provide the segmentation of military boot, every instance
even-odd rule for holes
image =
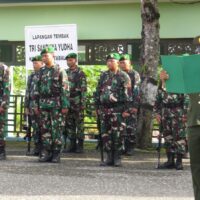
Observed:
[[[175,168],[174,153],[167,153],[167,158],[168,158],[167,162],[164,163],[159,166],[159,169],[171,169]]]
[[[122,166],[121,159],[121,155],[119,151],[115,151],[114,154],[114,165],[115,167],[119,167]]]
[[[39,162],[47,162],[51,161],[52,157],[52,152],[45,149],[43,149],[40,153],[39,158]]]
[[[111,152],[106,152],[106,160],[102,163],[101,161],[100,166],[112,166],[113,165],[113,161],[112,154]]]
[[[54,163],[60,163],[60,150],[55,150],[53,151],[52,160],[50,160]]]
[[[68,148],[63,150],[63,153],[75,153],[76,151],[76,139],[70,139],[70,143]]]
[[[83,153],[84,145],[84,140],[82,139],[80,139],[79,138],[78,143],[76,147],[76,153]]]
[[[132,156],[134,153],[134,144],[129,141],[126,141],[125,146],[126,144],[125,149],[125,153],[126,151],[125,155],[128,156]]]
[[[177,154],[177,158],[175,166],[176,168],[176,170],[183,170],[183,166],[182,161],[183,155],[181,154]]]
[[[0,147],[0,160],[6,160],[6,156],[5,147]]]

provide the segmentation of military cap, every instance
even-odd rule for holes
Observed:
[[[54,49],[52,46],[49,46],[47,47],[43,49],[42,48],[41,55],[47,53],[54,53],[55,50]]]
[[[131,60],[131,56],[128,54],[124,54],[120,57],[120,61],[127,60]]]
[[[33,57],[31,61],[33,62],[36,61],[42,61],[42,56],[40,55]]]
[[[68,54],[65,58],[66,60],[70,58],[78,59],[77,58],[77,54],[75,53],[72,53]]]
[[[108,55],[106,59],[106,60],[111,59],[119,60],[120,59],[120,55],[117,53],[112,53]]]

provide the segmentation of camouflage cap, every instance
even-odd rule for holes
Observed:
[[[55,49],[53,48],[55,47],[49,46],[47,47],[43,49],[42,48],[41,55],[47,53],[54,53]]]
[[[68,54],[65,58],[66,60],[70,58],[78,59],[77,58],[77,54],[75,53],[72,53]]]
[[[128,54],[124,54],[120,57],[120,61],[127,60],[131,60],[131,56]]]
[[[36,61],[42,61],[42,56],[40,55],[33,57],[31,61],[33,62]]]
[[[119,60],[120,59],[120,55],[117,53],[112,53],[108,55],[106,59],[106,60],[111,59]]]

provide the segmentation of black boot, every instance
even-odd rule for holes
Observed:
[[[175,168],[174,153],[167,153],[167,158],[168,158],[167,162],[164,163],[159,166],[159,169],[171,169]]]
[[[125,143],[125,155],[128,156],[132,156],[134,153],[134,144],[127,140]]]
[[[112,153],[111,152],[107,152],[106,155],[106,160],[102,163],[100,163],[100,166],[113,166],[113,162]]]
[[[52,152],[50,151],[48,151],[44,149],[40,152],[39,161],[40,162],[47,162],[51,161],[52,157]]]
[[[40,148],[41,150],[40,145],[41,144],[35,143],[35,147],[34,148],[31,152],[27,152],[26,155],[29,156],[39,156],[40,154]]]
[[[6,160],[6,156],[5,147],[0,147],[0,160]]]
[[[60,150],[54,150],[53,153],[52,160],[50,160],[54,163],[60,163]]]
[[[181,154],[177,154],[177,158],[175,168],[176,166],[176,170],[183,170],[183,166],[182,161],[183,155]]]
[[[119,151],[115,151],[114,154],[114,166],[116,167],[120,167],[122,165],[121,162],[121,155]]]
[[[80,139],[79,138],[78,143],[76,147],[76,153],[83,153],[84,145],[84,140],[82,139]]]
[[[70,143],[68,148],[64,150],[63,149],[63,153],[75,153],[76,151],[76,139],[70,139]]]

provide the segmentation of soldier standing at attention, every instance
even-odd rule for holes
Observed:
[[[123,55],[122,55],[119,61],[119,65],[121,69],[122,70],[128,74],[131,80],[132,90],[132,94],[131,92],[132,98],[132,104],[130,108],[129,109],[129,114],[130,116],[125,118],[126,126],[126,132],[124,144],[125,155],[131,156],[132,155],[133,155],[134,148],[136,144],[136,139],[137,119],[137,115],[139,104],[140,97],[139,95],[140,77],[139,73],[136,71],[132,69],[130,56],[127,54]]]
[[[159,167],[161,169],[171,169],[175,168],[178,170],[183,170],[183,166],[182,161],[184,155],[186,151],[186,146],[187,142],[186,135],[186,124],[187,104],[187,100],[184,94],[181,94],[169,93],[166,91],[164,82],[162,82],[162,86],[158,91],[154,109],[155,115],[156,113],[156,121],[162,125],[162,133],[164,137],[165,141],[165,146],[167,158],[168,160]],[[175,156],[176,158],[176,163],[175,160]],[[161,79],[162,81],[162,77],[161,75]]]
[[[66,71],[68,77],[70,88],[70,106],[68,114],[66,118],[65,134],[70,140],[70,145],[68,149],[67,148],[67,152],[72,152],[81,153],[83,152],[84,136],[84,110],[86,106],[86,100],[87,84],[86,77],[84,73],[77,65],[77,54],[73,53],[69,53],[66,57],[67,64],[69,68]]]
[[[38,96],[35,101],[35,107],[34,105],[35,114],[40,115],[40,127],[42,147],[39,158],[39,162],[46,162],[50,161],[56,163],[60,162],[60,153],[62,145],[62,135],[64,127],[64,121],[63,117],[68,113],[69,105],[69,87],[67,75],[64,69],[60,68],[59,66],[55,64],[54,57],[54,48],[50,46],[46,48],[41,51],[42,60],[45,65],[39,72],[39,77],[37,82],[36,93]]]
[[[5,142],[5,138],[4,133],[5,123],[7,116],[7,112],[9,104],[10,89],[9,72],[9,68],[5,65],[2,63],[0,63],[0,160],[4,160],[6,159]]]
[[[35,147],[34,148],[30,155],[39,156],[40,148],[40,138],[39,123],[39,119],[37,115],[35,115],[33,108],[33,102],[35,98],[36,80],[37,82],[39,71],[43,65],[42,58],[42,56],[38,55],[40,56],[37,56],[32,59],[34,71],[30,74],[28,78],[24,104],[26,117],[28,117],[28,119],[33,129],[33,133],[32,135],[34,142]]]
[[[200,198],[200,147],[200,99],[200,95],[199,93],[195,93],[193,94],[189,94],[189,99],[190,99],[188,112],[187,115],[187,128],[188,142],[190,157],[191,169],[193,185],[195,200],[199,200]],[[197,46],[195,53],[200,55],[200,36],[199,36],[194,39],[194,41]],[[171,78],[169,76],[166,72],[167,71],[162,71],[160,76],[161,80],[165,81]]]
[[[128,94],[131,90],[131,81],[128,75],[124,72],[119,69],[119,61],[120,57],[119,54],[113,53],[107,56],[107,62],[108,70],[102,73],[96,89],[95,96],[95,103],[98,115],[100,115],[101,127],[101,131],[103,143],[103,147],[107,154],[107,158],[103,165],[104,166],[117,166],[115,167],[121,166],[121,157],[122,145],[124,129],[124,118],[128,116],[127,111],[130,105],[131,100]]]

